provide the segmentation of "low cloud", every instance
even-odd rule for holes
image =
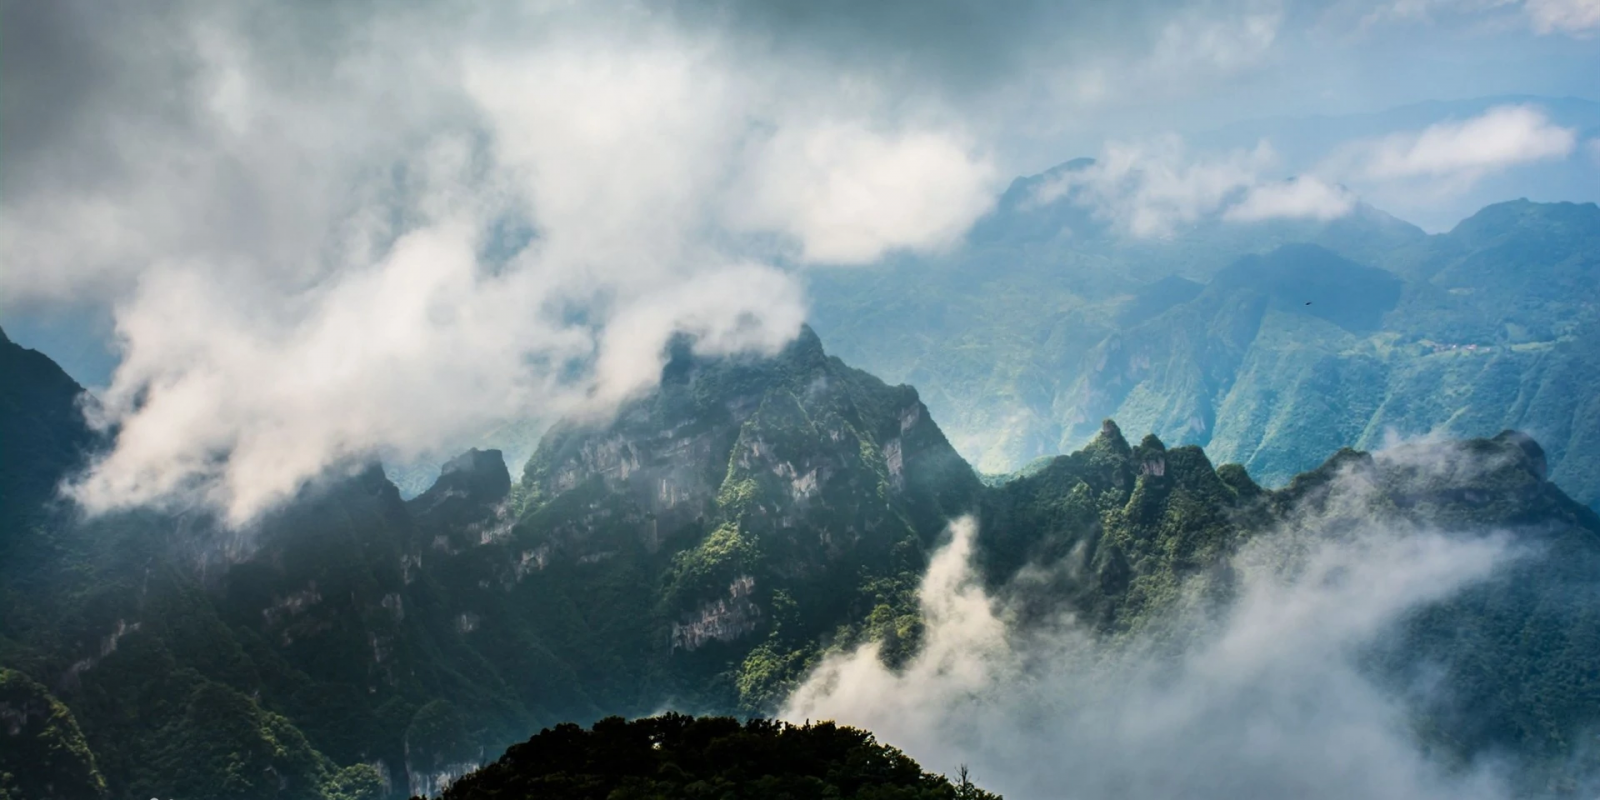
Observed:
[[[919,594],[927,629],[924,649],[900,672],[884,668],[874,644],[827,658],[791,697],[783,713],[787,719],[831,719],[865,727],[937,771],[968,763],[979,783],[1016,800],[1119,797],[1494,798],[1509,796],[1495,770],[1448,768],[1429,757],[1414,736],[1406,701],[1371,680],[1356,663],[1363,648],[1381,640],[1410,612],[1485,579],[1522,554],[1500,536],[1471,536],[1375,522],[1370,512],[1373,487],[1346,475],[1319,511],[1288,521],[1281,530],[1256,538],[1230,559],[1238,587],[1225,610],[1200,602],[1196,585],[1145,633],[1106,640],[1066,618],[1020,631],[999,599],[986,595],[970,565],[977,523],[969,518],[952,524],[952,542],[936,555]],[[1413,448],[1397,456],[1420,470],[1449,470],[1450,455],[1435,448]]]
[[[1179,136],[1170,135],[1141,142],[1109,142],[1092,166],[1067,172],[1040,187],[1035,199],[1045,204],[1062,198],[1088,208],[1121,231],[1136,236],[1162,236],[1216,214],[1229,221],[1250,222],[1272,219],[1331,219],[1348,213],[1357,202],[1351,192],[1310,175],[1280,181],[1271,175],[1280,160],[1266,140],[1250,150],[1239,149],[1220,154],[1192,153]]]
[[[1551,123],[1545,113],[1532,106],[1499,106],[1468,120],[1440,122],[1417,132],[1398,133],[1381,139],[1353,143],[1334,156],[1331,168],[1347,170],[1359,178],[1378,181],[1421,178],[1469,184],[1490,173],[1521,164],[1568,157],[1576,147],[1576,131]]]
[[[749,191],[738,193],[732,213],[736,222],[746,229],[781,231],[800,244],[798,258],[811,263],[857,264],[871,262],[889,251],[911,247],[946,246],[958,241],[973,220],[988,210],[997,176],[991,164],[973,159],[959,141],[928,131],[894,137],[838,124],[787,130],[770,142],[771,152],[751,171]]]
[[[1353,193],[1341,186],[1329,184],[1313,176],[1303,176],[1277,183],[1262,184],[1252,187],[1243,199],[1225,211],[1223,217],[1232,221],[1248,222],[1277,218],[1296,218],[1322,220],[1335,219],[1348,213],[1355,207],[1357,200]]]

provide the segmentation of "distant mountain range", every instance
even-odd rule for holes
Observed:
[[[135,511],[87,519],[52,489],[104,442],[81,422],[77,386],[43,355],[0,340],[0,499],[0,798],[288,798],[362,800],[435,792],[546,725],[678,708],[690,712],[771,713],[824,655],[873,641],[890,667],[916,654],[926,633],[917,588],[952,516],[972,514],[981,522],[975,559],[986,587],[1015,610],[1014,627],[1069,612],[1105,641],[1155,631],[1184,597],[1226,604],[1236,580],[1226,564],[1244,543],[1297,531],[1339,536],[1354,525],[1414,525],[1462,536],[1511,535],[1532,554],[1407,619],[1367,669],[1413,716],[1419,742],[1462,763],[1486,754],[1516,753],[1535,786],[1588,770],[1578,735],[1600,719],[1600,620],[1589,603],[1600,575],[1600,517],[1551,484],[1552,454],[1513,431],[1436,448],[1449,469],[1346,449],[1274,492],[1194,446],[1167,446],[1153,435],[1131,445],[1113,422],[1097,420],[1083,450],[1037,463],[1026,476],[986,483],[959,457],[914,389],[889,385],[830,356],[809,328],[778,357],[704,359],[675,344],[659,388],[603,423],[561,422],[548,432],[516,482],[497,451],[471,451],[450,462],[431,488],[408,502],[374,464],[337,469],[245,531],[227,531],[205,509]],[[1333,336],[1368,337],[1420,275],[1471,275],[1471,257],[1393,275],[1305,245],[1219,267],[1204,287],[1168,282],[1147,300],[1109,303],[1141,337],[1104,356],[1122,374],[1161,327],[1198,317],[1212,334],[1183,341],[1211,363],[1243,363],[1274,313]],[[1451,703],[1406,693],[1423,666]],[[1161,406],[1149,419],[1184,421],[1197,409]],[[1359,503],[1331,500],[1342,483],[1363,486]],[[1169,362],[1163,380],[1212,380],[1205,368],[1180,376]],[[500,771],[471,785],[532,779]],[[1308,287],[1316,290],[1314,313],[1294,307]],[[1445,281],[1431,297],[1461,303]]]
[[[1430,235],[1367,206],[1329,222],[1289,221],[1242,223],[1209,218],[1160,239],[1123,237],[1065,198],[1043,204],[1029,201],[1048,174],[1018,180],[961,249],[937,258],[903,258],[879,268],[816,274],[812,281],[815,325],[844,357],[890,380],[915,383],[961,453],[987,473],[1006,473],[1090,441],[1105,416],[1179,444],[1202,444],[1215,459],[1242,463],[1264,484],[1278,486],[1342,446],[1373,448],[1393,436],[1486,437],[1508,427],[1531,431],[1546,445],[1553,480],[1586,504],[1600,504],[1600,296],[1600,209],[1591,204],[1511,202],[1489,206],[1444,234]],[[1070,161],[1055,172],[1085,167]]]

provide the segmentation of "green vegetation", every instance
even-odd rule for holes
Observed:
[[[31,798],[100,798],[106,795],[105,781],[96,766],[94,758],[70,710],[39,684],[12,670],[0,669],[0,738],[6,746],[0,749],[0,800],[27,800]]]
[[[1512,434],[1455,445],[1448,469],[1347,450],[1278,491],[1263,490],[1239,464],[1215,468],[1202,450],[1146,437],[1134,446],[1107,420],[1086,447],[986,485],[956,454],[912,388],[889,386],[828,356],[810,330],[775,358],[703,359],[677,346],[657,392],[629,404],[607,423],[553,427],[514,486],[498,452],[473,451],[450,463],[432,489],[407,502],[375,466],[335,470],[239,538],[199,512],[138,511],[84,520],[48,492],[98,441],[71,410],[76,391],[11,385],[3,424],[36,442],[75,442],[79,448],[0,448],[0,492],[34,505],[7,504],[0,578],[0,790],[14,797],[373,799],[437,792],[541,727],[545,742],[637,754],[639,730],[697,731],[679,752],[648,751],[615,775],[558,763],[572,792],[617,791],[669,797],[761,791],[802,794],[822,785],[859,797],[970,797],[854,731],[670,718],[647,723],[605,722],[589,733],[560,723],[649,714],[667,706],[711,713],[771,714],[825,653],[874,640],[891,668],[915,654],[924,632],[915,590],[952,517],[974,511],[981,522],[976,557],[987,587],[1014,607],[1017,626],[1072,611],[1103,637],[1182,637],[1166,613],[1193,588],[1219,604],[1233,591],[1227,558],[1252,537],[1273,535],[1326,505],[1330,485],[1353,478],[1378,488],[1359,510],[1365,520],[1515,534],[1530,552],[1487,583],[1409,618],[1396,641],[1365,655],[1374,675],[1403,691],[1426,669],[1449,691],[1412,701],[1419,736],[1462,761],[1496,751],[1532,754],[1558,779],[1570,779],[1584,730],[1600,717],[1600,632],[1586,608],[1600,570],[1600,520],[1546,480],[1552,461],[1532,440]],[[458,791],[557,778],[509,755]],[[701,745],[750,755],[761,771],[742,776],[693,759]],[[34,380],[57,385],[46,359],[3,341],[0,358],[34,365]]]
[[[807,800],[825,798],[869,800],[1001,800],[973,785],[964,774],[955,783],[924,771],[901,751],[876,742],[870,733],[829,723],[796,726],[755,718],[741,725],[736,719],[671,715],[628,721],[614,717],[599,720],[589,731],[571,723],[545,729],[525,743],[512,746],[502,758],[449,788],[442,800],[539,797],[554,800],[664,800],[713,797],[734,800]]]

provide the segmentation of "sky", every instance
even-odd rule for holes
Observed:
[[[1160,236],[1196,218],[1333,217],[1364,201],[1438,231],[1492,199],[1595,200],[1600,180],[1600,0],[1127,0],[1115,3],[900,1],[385,3],[7,0],[0,8],[0,323],[17,341],[47,350],[98,392],[95,422],[117,431],[116,446],[72,491],[91,510],[202,501],[242,525],[326,468],[374,457],[399,462],[441,457],[506,418],[604,413],[655,382],[667,338],[686,333],[700,352],[771,351],[792,336],[807,316],[807,271],[867,268],[887,256],[953,248],[1012,179],[1085,154],[1099,161],[1070,185],[1129,236]]]

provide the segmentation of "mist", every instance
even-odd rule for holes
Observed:
[[[980,520],[969,517],[952,522],[949,542],[935,556],[919,591],[926,632],[922,651],[899,672],[883,666],[875,644],[829,655],[790,697],[782,716],[793,721],[827,719],[864,727],[936,771],[951,773],[968,764],[977,783],[1008,798],[1483,798],[1508,797],[1513,763],[1486,758],[1470,765],[1448,761],[1422,739],[1413,711],[1419,703],[1448,708],[1446,688],[1428,685],[1402,686],[1378,679],[1362,662],[1411,613],[1485,580],[1538,552],[1509,533],[1460,533],[1401,523],[1377,510],[1375,488],[1347,470],[1315,509],[1303,507],[1280,526],[1245,542],[1213,576],[1195,576],[1165,613],[1128,633],[1107,636],[1088,630],[1067,615],[1019,628],[1003,594],[987,594],[972,564]],[[1410,442],[1378,456],[1394,466],[1439,478],[1475,468],[1446,445]],[[1225,602],[1214,602],[1216,574],[1232,574]]]

